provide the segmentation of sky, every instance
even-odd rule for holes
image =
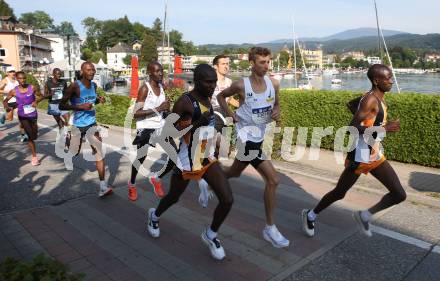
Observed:
[[[170,29],[175,29],[183,33],[184,40],[192,41],[196,44],[259,43],[292,37],[292,14],[295,19],[295,30],[298,37],[322,37],[346,30],[362,27],[376,27],[373,0],[317,0],[313,1],[283,0],[264,1],[236,0],[168,0],[168,25]],[[84,35],[85,31],[81,24],[81,20],[87,17],[93,17],[100,20],[116,19],[127,15],[131,22],[139,22],[150,27],[157,16],[163,20],[165,0],[77,0],[73,1],[33,0],[6,0],[18,17],[23,13],[42,9],[54,19],[56,24],[62,21],[71,21],[79,35]],[[420,34],[433,33],[440,33],[440,22],[437,15],[440,10],[440,0],[377,0],[381,28]]]

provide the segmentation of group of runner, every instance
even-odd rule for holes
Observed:
[[[263,238],[277,248],[287,247],[291,242],[280,233],[275,223],[274,214],[276,203],[276,191],[279,184],[279,176],[273,164],[263,153],[262,146],[268,124],[281,119],[279,92],[280,86],[278,81],[267,76],[272,55],[267,48],[253,47],[249,52],[251,75],[233,82],[227,77],[229,70],[229,57],[223,55],[215,56],[212,67],[207,64],[199,64],[194,71],[194,88],[180,96],[172,107],[164,91],[162,65],[157,62],[150,63],[147,68],[149,80],[140,87],[134,112],[137,132],[132,144],[137,147],[138,154],[131,168],[131,175],[128,185],[128,198],[132,201],[137,200],[136,178],[150,146],[156,146],[154,140],[170,124],[180,135],[178,145],[174,140],[175,136],[166,136],[165,140],[178,156],[168,161],[162,174],[149,178],[155,193],[161,199],[157,207],[148,209],[147,227],[148,233],[155,238],[160,236],[159,220],[169,208],[177,202],[191,180],[196,180],[200,189],[199,202],[205,208],[214,193],[218,200],[210,226],[203,230],[201,237],[215,259],[222,260],[226,255],[217,234],[233,205],[233,194],[228,179],[240,176],[249,164],[260,174],[265,183],[264,200],[266,223],[262,230]],[[372,65],[367,73],[373,87],[360,98],[350,102],[349,107],[354,115],[349,125],[358,129],[360,137],[356,141],[355,149],[348,153],[344,170],[335,188],[324,196],[314,209],[302,210],[302,227],[305,234],[311,237],[315,235],[315,224],[318,214],[335,202],[342,199],[362,173],[371,173],[390,191],[371,209],[354,212],[354,218],[362,232],[371,237],[369,222],[373,214],[406,200],[406,194],[395,172],[383,155],[381,143],[385,132],[397,132],[400,128],[399,121],[387,121],[387,107],[383,96],[393,85],[391,69],[383,65]],[[100,182],[99,196],[111,195],[112,189],[105,180],[105,165],[101,149],[101,139],[96,122],[95,104],[104,103],[106,98],[97,96],[96,86],[92,81],[95,71],[93,64],[85,61],[81,68],[81,77],[68,87],[60,79],[61,71],[55,69],[52,77],[46,84],[44,98],[50,98],[48,113],[53,115],[60,129],[67,125],[69,118],[68,111],[73,111],[70,147],[79,153],[83,137],[87,138],[95,155]],[[25,83],[26,75],[22,72],[17,72],[17,85],[8,73],[8,77],[0,83],[0,90],[7,94],[3,104],[8,113],[17,107],[21,126],[26,134],[33,155],[32,164],[38,165],[34,141],[37,137],[37,118],[35,89]],[[236,146],[237,152],[231,167],[221,166],[218,160],[220,144],[227,142],[228,118],[235,124]],[[172,171],[168,192],[164,192],[162,178]],[[178,121],[168,124],[170,114],[176,115]]]

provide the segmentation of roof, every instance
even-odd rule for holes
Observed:
[[[119,43],[114,46],[107,51],[107,53],[135,53],[132,49],[132,48],[127,45],[127,44],[119,42]]]

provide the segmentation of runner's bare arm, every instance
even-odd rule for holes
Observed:
[[[15,96],[15,91],[14,89],[10,91],[7,95],[7,96],[3,101],[3,105],[6,111],[8,112],[13,109],[8,106],[8,102],[11,98]]]
[[[271,79],[273,85],[275,90],[275,99],[274,106],[271,118],[276,121],[280,121],[280,111],[279,96],[279,92],[280,86],[279,81],[275,79]]]
[[[148,87],[144,84],[139,90],[135,108],[139,108],[134,114],[134,118],[138,119],[139,118],[144,118],[156,114],[156,112],[169,111],[169,101],[167,104],[167,101],[163,103],[158,107],[157,106],[154,110],[152,109],[143,110],[144,103],[147,97],[148,93]]]
[[[368,127],[369,126],[365,126],[361,123],[365,120],[370,119],[374,119],[377,114],[379,109],[377,100],[374,96],[370,95],[369,95],[362,99],[359,108],[354,115],[352,120],[349,126],[353,126],[358,129],[359,133],[359,134],[363,134]]]
[[[6,79],[2,79],[0,82],[0,94],[4,95],[8,95],[8,92],[4,90],[5,87],[7,83]]]
[[[219,104],[224,111],[225,111],[227,116],[233,118],[235,122],[236,121],[234,112],[230,109],[226,101],[226,98],[231,97],[238,94],[239,96],[240,102],[239,100],[239,105],[243,103],[244,99],[244,87],[243,80],[239,80],[234,82],[233,82],[231,86],[227,88],[217,95],[217,99]]]
[[[73,105],[69,102],[72,97],[79,96],[79,91],[80,91],[78,86],[77,83],[72,83],[66,90],[64,93],[59,105],[59,109],[62,110],[68,110],[79,111],[90,110],[94,107],[92,103],[86,103],[78,105]]]

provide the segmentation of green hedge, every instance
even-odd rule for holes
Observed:
[[[390,93],[385,96],[389,109],[389,120],[399,118],[401,123],[401,132],[388,134],[384,141],[385,153],[388,159],[434,167],[440,167],[440,137],[436,135],[440,127],[440,95],[434,95],[410,93],[395,94]],[[333,150],[334,135],[338,129],[349,124],[352,115],[345,105],[348,101],[362,94],[361,92],[345,91],[328,91],[324,90],[314,91],[302,91],[282,90],[280,94],[282,120],[281,127],[309,127],[308,146],[310,143],[313,127],[334,127],[334,134],[322,139],[321,148]],[[106,94],[100,89],[99,94],[106,95],[109,104],[97,106],[97,118],[100,123],[119,126],[123,126],[127,109],[130,103],[130,98],[125,96]],[[279,156],[282,136],[278,133],[274,143],[274,157]],[[174,101],[184,91],[174,88],[167,91],[169,98]],[[47,104],[41,103],[42,107],[47,108]]]
[[[385,154],[388,159],[434,167],[440,167],[440,138],[438,134],[440,127],[440,95],[405,93],[400,94],[388,93],[385,97],[388,107],[388,120],[400,119],[401,128],[400,132],[388,134],[384,142]],[[352,116],[345,104],[350,100],[361,95],[361,92],[341,91],[296,91],[282,90],[280,95],[282,119],[282,126],[296,127],[309,127],[308,145],[310,142],[312,127],[325,127],[334,126],[334,134],[338,128],[348,125]],[[321,147],[327,149],[333,149],[334,135],[323,138]]]

